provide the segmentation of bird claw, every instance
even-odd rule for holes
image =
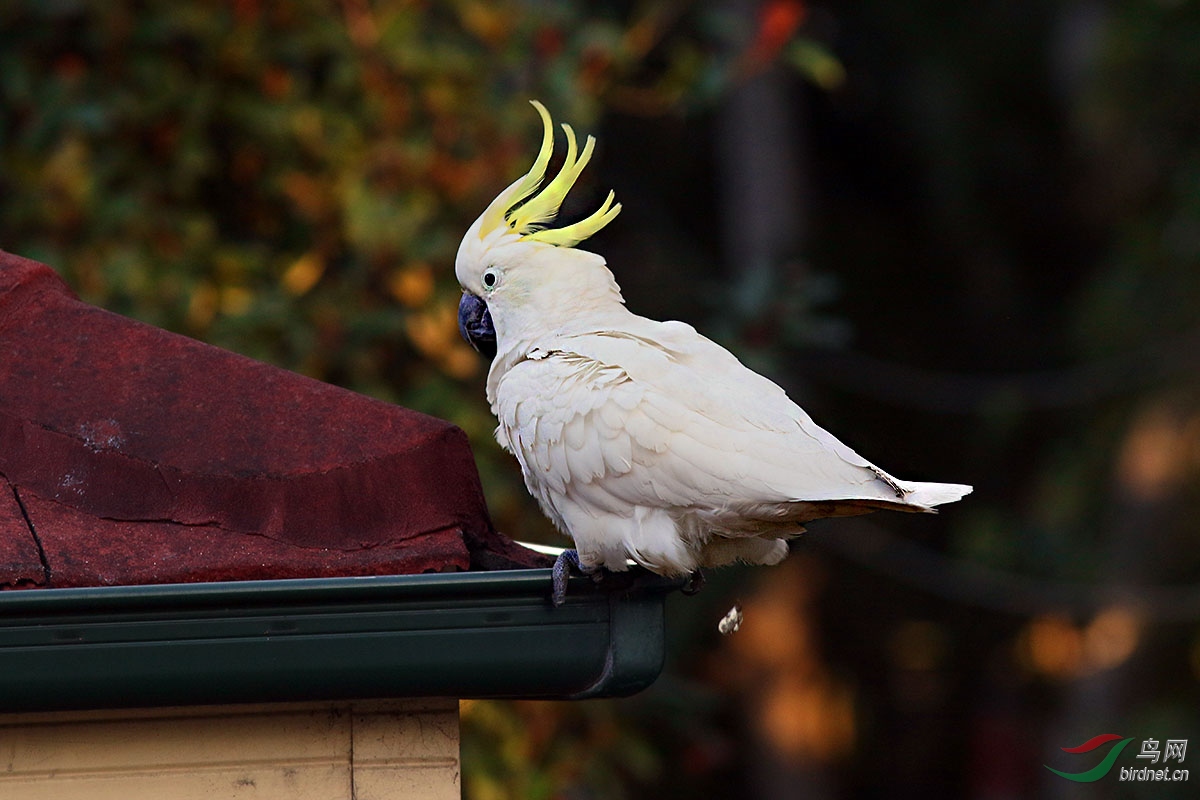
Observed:
[[[706,583],[706,578],[702,570],[698,568],[688,575],[687,581],[680,590],[682,594],[689,596],[699,593]]]
[[[598,571],[595,567],[589,568],[581,564],[577,550],[563,550],[556,559],[552,569],[552,602],[555,607],[560,606],[565,602],[567,586],[571,569],[574,568],[586,575],[590,575],[594,578],[598,578]]]

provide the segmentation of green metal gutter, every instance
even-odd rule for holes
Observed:
[[[35,590],[0,591],[0,711],[13,711],[414,696],[559,698],[564,699],[629,695],[656,680],[664,662],[664,598],[681,584],[640,570],[594,583],[590,579],[573,577],[564,606],[556,608],[549,603],[550,570],[538,570]]]

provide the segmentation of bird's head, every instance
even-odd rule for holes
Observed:
[[[464,292],[459,308],[459,324],[463,337],[482,354],[492,358],[508,339],[536,325],[553,325],[553,316],[566,313],[573,304],[603,298],[621,301],[619,291],[602,257],[573,247],[608,224],[621,211],[611,190],[599,209],[581,221],[561,228],[547,228],[592,155],[596,140],[589,135],[580,153],[572,127],[563,124],[568,146],[563,166],[554,178],[542,185],[554,146],[554,132],[550,115],[540,103],[532,101],[545,126],[541,148],[530,170],[500,193],[466,232],[456,257],[456,276]]]

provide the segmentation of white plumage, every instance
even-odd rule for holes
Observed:
[[[470,339],[495,337],[496,352],[488,377],[488,399],[498,420],[496,439],[519,460],[527,487],[556,525],[574,539],[582,566],[622,570],[630,559],[658,573],[672,575],[738,560],[758,564],[775,564],[787,555],[786,539],[799,534],[809,519],[866,513],[881,508],[920,512],[960,498],[972,489],[965,485],[906,482],[888,475],[822,429],[774,383],[746,368],[730,353],[682,322],[657,322],[629,312],[602,257],[570,246],[609,222],[621,208],[608,202],[588,223],[545,232],[517,219],[521,208],[538,202],[540,219],[551,219],[572,181],[554,181],[521,207],[516,205],[541,183],[553,138],[547,113],[536,103],[546,125],[543,149],[533,169],[501,194],[465,235],[455,266],[465,294],[459,316]],[[577,176],[591,150],[590,136],[582,158],[574,160],[574,135],[568,126],[568,166]]]

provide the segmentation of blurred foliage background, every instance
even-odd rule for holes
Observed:
[[[463,703],[464,790],[466,798],[751,797],[1071,797],[1078,788],[1042,768],[1084,769],[1059,751],[1099,734],[1200,740],[1200,103],[1200,4],[1179,0],[807,3],[799,0],[633,1],[208,0],[11,0],[0,5],[0,247],[54,265],[88,302],[453,421],[469,432],[498,527],[523,539],[558,541],[524,493],[516,466],[492,441],[479,360],[457,337],[453,258],[461,234],[498,190],[526,168],[539,140],[530,97],[600,140],[597,157],[563,213],[589,212],[612,186],[626,211],[587,246],[607,256],[635,312],[692,322],[784,385],[821,423],[897,475],[974,483],[977,493],[937,517],[883,516],[814,526],[781,568],[720,571],[701,595],[672,602],[669,668],[654,688],[631,700],[578,703]],[[1170,796],[1169,789],[1104,780],[1079,797]],[[747,614],[739,634],[721,638],[715,623],[736,600]]]

